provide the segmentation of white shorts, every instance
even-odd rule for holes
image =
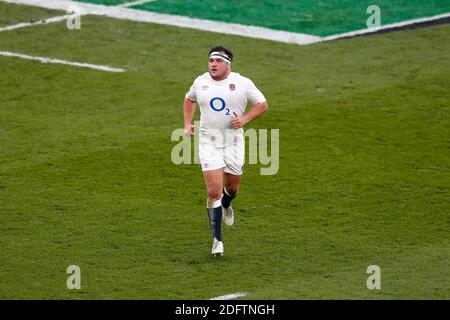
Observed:
[[[238,142],[222,146],[218,146],[212,143],[199,143],[199,159],[202,167],[202,171],[209,171],[224,168],[224,172],[236,175],[242,175],[245,155],[245,144],[244,139],[239,139]]]

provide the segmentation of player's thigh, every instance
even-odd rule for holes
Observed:
[[[243,174],[245,158],[245,145],[242,141],[238,143],[229,145],[226,147],[225,158],[226,167],[224,172],[231,175],[240,176]],[[237,177],[229,177],[229,183],[239,183],[239,178]]]
[[[208,194],[209,197],[217,199],[221,197],[223,186],[224,167],[219,169],[204,171],[203,170],[203,174]]]
[[[214,144],[208,143],[199,143],[199,154],[198,152],[200,163],[201,163],[202,171],[211,171],[219,169],[224,168],[226,164],[225,163],[223,153],[223,148],[217,148]]]

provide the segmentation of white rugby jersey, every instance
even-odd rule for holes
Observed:
[[[232,71],[226,79],[219,81],[214,80],[207,71],[206,73],[196,78],[185,97],[199,104],[201,113],[200,122],[200,134],[207,135],[216,129],[222,130],[229,129],[233,129],[231,122],[233,116],[233,112],[240,117],[244,115],[247,103],[253,105],[266,101],[264,95],[259,91],[251,80]],[[243,134],[243,128],[235,129],[236,134]]]

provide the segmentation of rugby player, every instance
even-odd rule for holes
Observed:
[[[235,72],[231,72],[233,57],[233,53],[228,49],[222,46],[217,46],[210,49],[209,54],[208,71],[196,78],[186,95],[183,103],[184,123],[184,132],[186,136],[192,137],[194,128],[192,122],[196,105],[200,106],[199,149],[199,157],[207,191],[207,209],[213,240],[211,254],[215,256],[224,254],[224,248],[221,231],[221,220],[227,225],[234,225],[234,213],[231,203],[238,193],[244,164],[245,153],[244,126],[258,117],[267,110],[268,105],[264,96],[251,80]],[[246,107],[249,102],[253,106],[247,113]]]

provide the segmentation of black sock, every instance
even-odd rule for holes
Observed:
[[[223,196],[221,201],[224,208],[228,208],[230,206],[231,202],[236,196],[238,194],[229,194],[224,188],[223,191]]]
[[[222,207],[220,206],[216,208],[207,208],[208,215],[211,229],[212,235],[215,238],[219,241],[222,241],[221,229],[222,213]]]

